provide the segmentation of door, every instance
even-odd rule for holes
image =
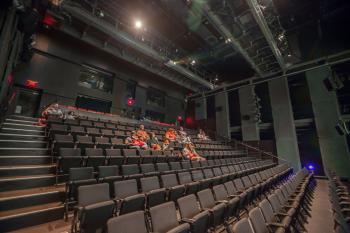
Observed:
[[[37,117],[41,99],[41,90],[25,88],[23,87],[19,87],[21,88],[18,88],[17,102],[16,103],[15,114],[19,114],[24,116],[33,117]]]

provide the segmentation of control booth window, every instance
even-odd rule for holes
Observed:
[[[82,66],[79,79],[79,86],[80,86],[92,89],[96,89],[107,93],[112,94],[113,86],[113,76],[115,76],[111,73],[106,72],[90,66],[84,65],[82,65]]]
[[[152,88],[148,88],[147,93],[147,104],[150,105],[158,107],[160,107],[164,108],[165,106],[165,92]]]

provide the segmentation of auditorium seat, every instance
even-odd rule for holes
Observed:
[[[216,202],[212,193],[211,189],[206,189],[197,193],[200,205],[202,210],[208,210],[210,214],[210,226],[214,228],[214,229],[219,226],[224,224],[224,221],[227,219],[226,204],[222,202]]]
[[[86,126],[86,131],[89,136],[97,136],[97,137],[102,135],[99,128],[87,127]]]
[[[61,148],[59,149],[58,158],[58,169],[59,173],[68,174],[70,168],[75,168],[79,167],[83,165],[83,157],[81,156],[81,152],[80,148]]]
[[[117,166],[124,164],[124,155],[123,157],[121,149],[107,149],[105,150],[106,154],[106,157],[108,161],[108,165],[119,165]]]
[[[55,134],[68,134],[68,127],[67,125],[59,124],[51,124],[51,126],[49,128],[48,134],[51,139],[53,139]]]
[[[210,221],[209,217],[210,215],[208,210],[203,210],[203,211],[200,209],[196,199],[196,196],[192,194],[189,195],[184,197],[179,198],[177,201],[181,218],[182,221],[190,224],[192,233],[204,233],[209,227]]]
[[[176,210],[175,205],[173,202],[168,202],[151,208],[150,209],[150,213],[152,229],[152,232],[159,232],[180,233],[189,233],[190,231],[190,227],[189,223],[184,223],[180,224],[177,218]]]
[[[65,135],[55,134],[54,137],[54,141],[53,141],[51,146],[54,153],[57,153],[60,149],[61,148],[73,148],[75,145],[74,141],[73,136],[69,135]]]
[[[140,164],[141,173],[145,176],[158,176],[159,174],[158,170],[157,172],[153,163],[148,163],[146,164]]]
[[[168,200],[171,201],[175,201],[179,198],[183,196],[185,193],[186,189],[185,185],[180,185],[175,174],[167,174],[165,175],[161,175],[161,180],[164,188],[166,188],[168,192]]]
[[[213,187],[213,191],[215,198],[216,201],[224,203],[227,205],[227,210],[226,215],[228,218],[235,217],[239,217],[239,207],[243,208],[245,206],[239,206],[240,200],[239,196],[235,195],[230,195],[223,184],[221,184]]]
[[[122,165],[121,168],[123,177],[127,179],[138,179],[142,177],[142,175],[140,171],[139,166],[136,164],[129,164],[127,165]]]
[[[285,231],[284,225],[279,223],[273,222],[266,222],[264,218],[260,208],[258,207],[256,207],[249,211],[249,218],[253,229],[255,233],[267,233],[271,232],[278,233],[284,233]]]
[[[119,211],[119,215],[125,214],[128,213],[139,210],[144,210],[145,206],[145,195],[141,193],[138,192],[138,187],[136,179],[129,179],[131,180],[126,180],[114,182],[114,197],[118,204]]]
[[[76,138],[77,135],[86,135],[86,132],[84,127],[80,126],[70,126],[70,134],[74,136]]]
[[[137,150],[135,149],[123,149],[123,154],[126,160],[126,163],[129,164],[138,164],[140,161],[140,156],[137,155]]]
[[[110,149],[112,146],[111,142],[110,144],[110,139],[107,137],[95,137],[95,146],[98,148],[106,149]]]
[[[181,172],[177,174],[178,176],[179,183],[182,185],[185,185],[186,189],[186,194],[192,194],[196,193],[199,189],[200,187],[200,183],[192,180],[190,172],[186,171],[188,172]]]
[[[144,194],[145,192],[146,198],[146,203],[148,208],[158,205],[165,202],[166,200],[166,190],[165,188],[161,188],[160,185],[158,176],[153,176],[151,177],[145,177],[140,179],[141,189]]]
[[[101,232],[105,231],[107,221],[113,216],[115,205],[114,201],[110,200],[109,189],[109,185],[106,183],[102,183],[100,184],[86,185],[78,187],[78,203],[76,207],[75,207],[73,223],[72,227],[77,228],[82,232]]]
[[[99,148],[86,148],[85,151],[86,160],[86,164],[85,165],[89,167],[94,167],[94,168],[96,171],[98,166],[102,166],[106,164],[106,160],[104,155],[103,153],[103,149]]]
[[[130,213],[109,219],[107,223],[107,233],[149,233],[148,228],[146,224],[147,220],[145,218],[145,212],[143,211],[137,211]]]

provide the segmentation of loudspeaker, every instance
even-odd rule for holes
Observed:
[[[217,112],[221,112],[222,110],[222,106],[219,106],[215,108],[216,113]]]

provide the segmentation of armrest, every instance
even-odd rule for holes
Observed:
[[[266,225],[269,226],[280,227],[285,228],[287,227],[283,224],[275,222],[267,222]]]
[[[192,224],[196,221],[194,219],[184,218],[183,218],[180,220],[184,223],[187,223]]]

